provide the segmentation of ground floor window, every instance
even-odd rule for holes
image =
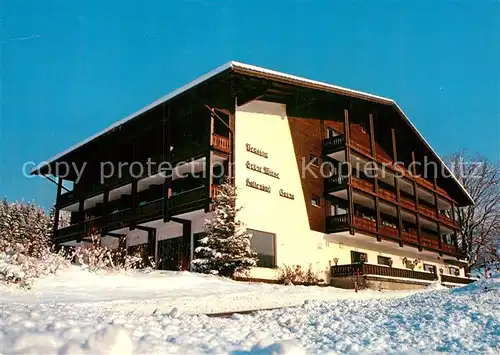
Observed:
[[[450,275],[459,276],[460,273],[458,268],[454,267],[449,267],[449,273]]]
[[[436,266],[428,264],[424,264],[424,269],[425,271],[433,273],[435,275],[437,274],[436,270]]]
[[[355,251],[351,251],[351,263],[355,264],[367,262],[368,261],[366,253],[357,252]]]
[[[257,267],[263,267],[274,268],[276,265],[276,255],[275,240],[276,236],[275,234],[251,229],[247,230],[252,234],[251,243],[251,247],[258,255]]]
[[[377,259],[379,265],[383,265],[392,266],[392,259],[390,257],[378,256]]]

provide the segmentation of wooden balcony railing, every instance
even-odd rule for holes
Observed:
[[[374,191],[374,184],[366,180],[352,176],[351,181],[352,186],[358,189],[368,192],[373,193]]]
[[[436,217],[436,212],[431,209],[420,204],[419,207],[419,213],[423,215],[432,219],[435,219]]]
[[[344,189],[347,187],[347,183],[348,179],[346,176],[340,175],[334,175],[324,179],[325,192],[329,192]]]
[[[326,218],[326,229],[327,233],[332,233],[338,231],[344,230],[348,228],[349,222],[349,215],[347,214],[342,214],[344,215],[328,216]]]
[[[436,236],[422,231],[421,233],[422,237],[422,246],[430,248],[437,250],[439,249],[439,246],[438,237]]]
[[[396,202],[396,193],[393,192],[382,188],[379,188],[379,195],[386,199],[391,201]]]
[[[371,149],[368,147],[360,143],[353,140],[351,140],[351,144],[353,148],[369,156],[371,156]]]
[[[153,201],[151,201],[145,204],[138,207],[136,212],[137,214],[137,219],[139,220],[156,216],[158,216],[163,213],[163,198],[160,198]]]
[[[446,275],[442,274],[441,277],[441,282],[445,282],[459,284],[469,284],[476,281],[475,279],[472,279],[454,276],[452,275]]]
[[[369,264],[364,263],[362,264],[354,264],[331,266],[331,276],[335,278],[340,277],[352,277],[359,273],[359,275],[386,276],[396,278],[412,279],[417,280],[432,281],[436,279],[436,276],[430,272],[425,272],[406,269],[401,269],[385,266]]]
[[[434,190],[434,184],[428,180],[420,176],[416,175],[414,177],[418,184],[432,190]]]
[[[441,248],[444,252],[451,253],[455,253],[457,252],[457,248],[453,245],[449,245],[445,243],[442,243]]]
[[[208,198],[207,194],[208,192],[206,186],[202,186],[197,188],[181,193],[177,195],[172,195],[169,201],[169,208],[172,213],[177,213],[182,210],[190,209],[192,207],[201,207],[204,203],[206,198]]]
[[[228,137],[225,137],[214,133],[212,136],[212,145],[215,149],[226,153],[230,153],[230,142]]]
[[[392,159],[391,159],[385,155],[380,153],[376,153],[375,156],[376,160],[377,160],[389,166],[393,166],[393,162]]]
[[[447,216],[440,213],[439,216],[439,220],[444,223],[450,226],[454,227],[459,228],[459,224],[457,221],[455,222],[450,218]]]
[[[341,149],[346,146],[345,145],[345,136],[343,135],[337,135],[339,136],[330,137],[323,140],[323,144],[322,148],[324,154],[328,154],[336,151]]]
[[[380,234],[390,237],[397,237],[398,235],[398,229],[395,227],[390,226],[382,224],[380,227]]]
[[[360,228],[366,231],[375,233],[377,232],[376,223],[377,222],[362,217],[356,216],[355,215],[353,219],[354,225],[355,227]]]
[[[400,204],[404,207],[411,210],[415,210],[415,201],[405,197],[400,196]]]
[[[78,234],[83,234],[83,224],[81,223],[76,223],[57,230],[56,235],[56,240],[59,239]]]
[[[418,244],[418,237],[416,232],[408,231],[403,231],[403,241],[407,243],[416,244]]]

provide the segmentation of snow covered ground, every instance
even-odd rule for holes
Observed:
[[[228,354],[267,353],[340,353],[344,354],[427,353],[444,352],[462,354],[500,353],[500,278],[491,279],[453,290],[438,288],[417,293],[364,291],[357,294],[352,291],[329,288],[240,283],[209,276],[177,272],[93,274],[74,268],[43,278],[36,282],[32,290],[26,291],[4,288],[0,289],[2,312],[0,319],[0,354],[50,353],[127,354],[157,353],[161,354],[222,353]],[[210,317],[200,314],[275,307],[290,307],[227,317]]]

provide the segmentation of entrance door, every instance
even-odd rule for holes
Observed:
[[[351,263],[354,264],[358,264],[363,263],[367,261],[367,254],[354,251],[351,251]]]

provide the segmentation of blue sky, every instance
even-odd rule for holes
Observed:
[[[41,162],[202,74],[230,60],[235,60],[394,98],[438,153],[443,156],[462,149],[483,154],[492,160],[500,160],[500,1],[417,1],[413,2],[367,1],[155,1],[44,1],[0,0],[1,22],[1,39],[0,196],[16,199],[34,200],[45,207],[51,207],[55,196],[55,186],[44,178],[23,178],[22,167],[25,161]]]

